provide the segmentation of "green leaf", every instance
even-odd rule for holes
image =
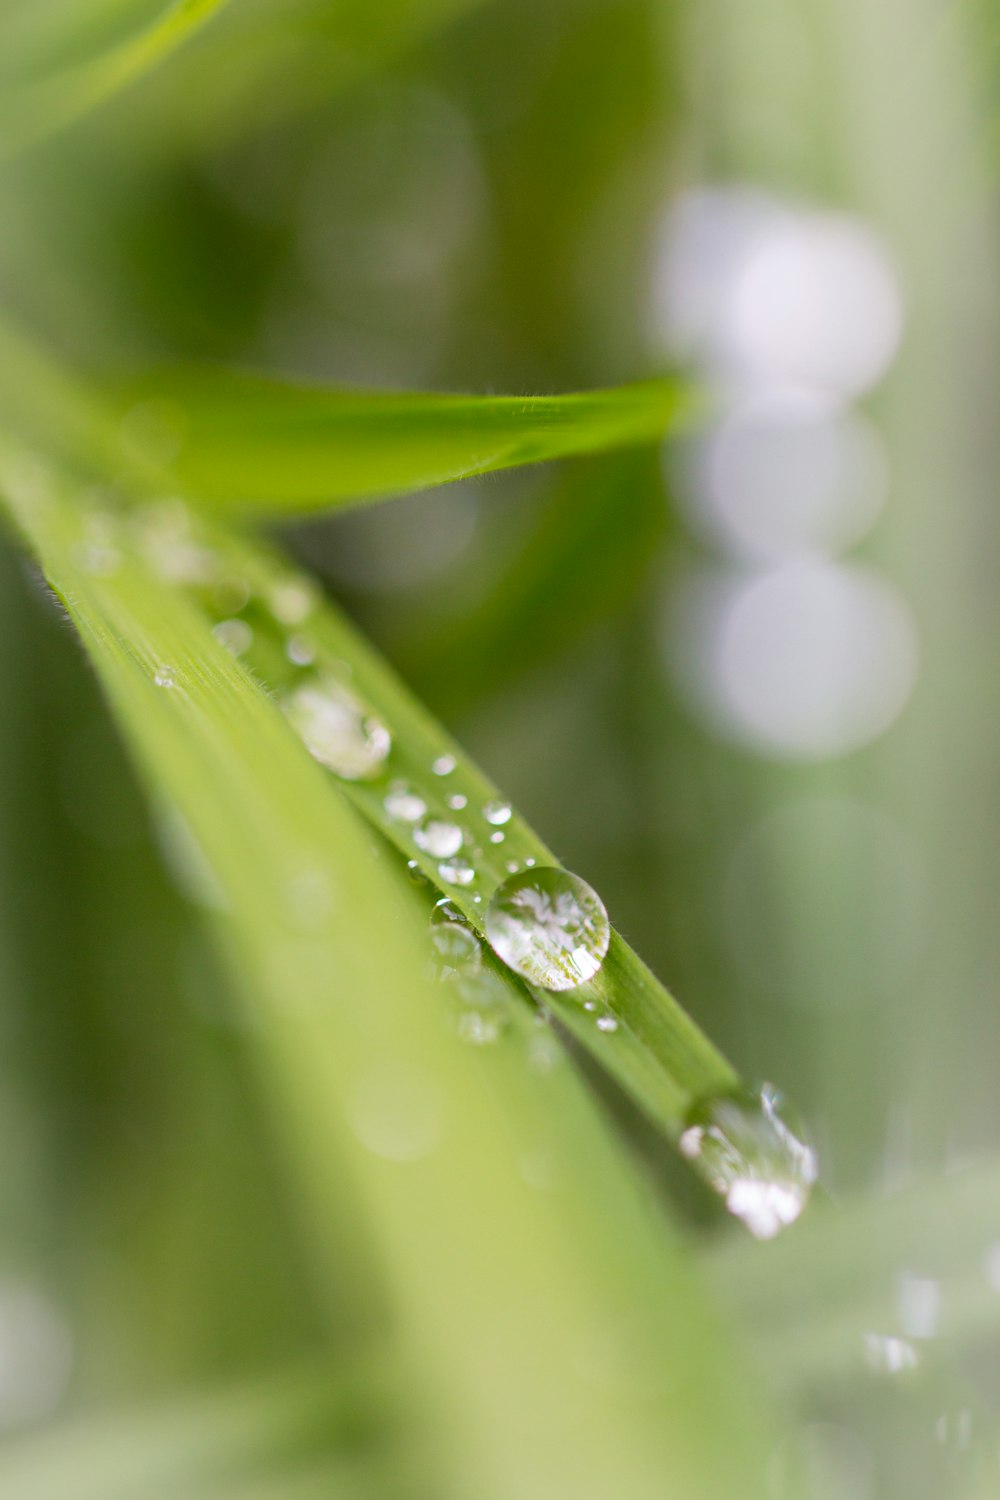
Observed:
[[[0,156],[9,155],[58,131],[107,100],[162,61],[226,5],[229,0],[173,0],[150,23],[83,60],[64,62],[60,55],[58,37],[50,43],[56,58],[47,68],[36,66],[31,75],[8,86],[0,103]]]
[[[302,514],[338,504],[418,489],[515,466],[656,441],[689,419],[695,408],[694,396],[676,380],[658,380],[612,390],[557,396],[499,397],[373,392],[318,388],[233,372],[187,369],[149,377],[131,392],[133,402],[154,401],[176,432],[178,452],[169,467],[183,492],[228,513]]]
[[[705,1500],[764,1496],[771,1437],[750,1382],[690,1277],[676,1242],[650,1210],[592,1099],[567,1063],[539,1072],[528,1065],[540,1031],[529,1013],[512,1013],[509,1035],[495,1048],[471,1048],[450,1024],[439,987],[423,977],[427,949],[415,923],[414,893],[372,848],[355,815],[308,756],[253,676],[213,638],[202,615],[146,560],[124,524],[95,556],[94,533],[74,487],[9,447],[0,479],[13,513],[78,629],[153,796],[172,801],[208,871],[219,941],[244,996],[250,1035],[312,1228],[311,1249],[318,1276],[330,1272],[326,1249],[343,1214],[362,1219],[389,1290],[395,1336],[409,1370],[417,1370],[425,1430],[438,1442],[435,1493],[509,1500],[532,1493],[602,1500],[614,1492],[645,1500],[670,1492]],[[619,948],[609,967],[614,975],[630,963]],[[630,975],[646,983],[636,960]]]

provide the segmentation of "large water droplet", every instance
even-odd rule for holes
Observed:
[[[724,1200],[729,1211],[744,1222],[756,1238],[769,1240],[798,1218],[806,1204],[818,1171],[815,1153],[780,1115],[781,1097],[771,1085],[764,1085],[758,1094],[746,1091],[717,1096],[695,1105],[680,1140],[680,1149]]]
[[[329,674],[301,683],[286,694],[280,703],[284,713],[314,758],[347,780],[368,780],[379,774],[391,748],[391,737],[387,728],[376,718],[366,712],[350,692],[333,677]]]
[[[443,859],[456,854],[463,844],[462,830],[458,825],[442,819],[430,818],[414,830],[414,840],[419,847],[434,858]]]
[[[570,990],[592,978],[599,970],[609,945],[610,929],[606,910],[599,896],[582,879],[556,867],[541,867],[522,871],[507,878],[494,893],[486,913],[486,935],[498,958],[529,982],[553,990]]]

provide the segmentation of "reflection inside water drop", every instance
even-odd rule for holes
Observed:
[[[582,879],[556,867],[540,867],[510,875],[495,891],[486,913],[486,935],[498,958],[529,982],[553,990],[570,990],[592,978],[601,967],[611,936],[606,910],[599,896]]]
[[[756,1238],[771,1239],[800,1216],[818,1172],[815,1152],[793,1131],[780,1114],[781,1097],[771,1085],[763,1085],[759,1094],[746,1091],[717,1096],[694,1106],[680,1140],[680,1148],[714,1190],[722,1196],[729,1211],[744,1222]]]

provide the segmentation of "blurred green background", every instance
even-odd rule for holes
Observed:
[[[118,380],[163,361],[215,360],[346,385],[527,394],[610,386],[681,365],[716,398],[706,436],[663,452],[638,450],[476,480],[282,530],[284,537],[566,862],[602,892],[615,923],[745,1076],[772,1079],[796,1101],[817,1144],[837,1232],[804,1225],[773,1249],[746,1245],[622,1097],[594,1080],[651,1184],[684,1217],[695,1257],[787,1417],[792,1437],[774,1462],[773,1496],[983,1498],[1000,1489],[1000,1206],[995,894],[998,889],[996,479],[995,19],[992,6],[861,0],[544,0],[235,0],[173,56],[96,112],[0,163],[0,299],[6,314],[95,380]],[[24,1442],[39,1424],[323,1358],[340,1345],[314,1304],[295,1214],[222,977],[73,638],[14,549],[4,545],[0,584],[0,1436]],[[841,280],[863,300],[858,339],[875,330],[872,372],[824,386],[800,452],[802,378],[752,376],[708,328],[757,240],[788,231],[799,255],[773,272],[787,299],[786,346],[835,332]],[[157,3],[0,5],[0,74],[13,101],[38,60],[95,54],[157,13]],[[730,469],[761,503],[790,494],[773,546],[711,509],[726,434]],[[760,395],[777,398],[778,456],[753,444]],[[345,1285],[340,1338],[349,1347],[367,1316]],[[361,1403],[345,1425],[359,1451],[371,1442]],[[811,529],[795,512],[824,486],[820,522]],[[750,421],[750,445],[732,441],[733,413]]]

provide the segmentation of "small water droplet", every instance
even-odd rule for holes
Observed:
[[[444,776],[451,774],[455,769],[457,762],[453,755],[447,754],[437,757],[432,764],[432,770],[435,775]]]
[[[451,984],[464,1009],[458,1019],[459,1034],[465,1040],[475,1045],[488,1045],[497,1041],[510,1024],[512,1003],[509,987],[497,973],[487,968],[477,967],[470,971],[463,971],[452,977]]]
[[[138,546],[152,568],[165,581],[180,585],[210,585],[217,579],[219,564],[216,555],[195,533],[192,516],[184,502],[177,498],[149,503],[135,514]]]
[[[455,857],[439,863],[438,870],[441,879],[447,883],[465,887],[474,881],[476,874],[474,866],[464,858]]]
[[[605,1014],[597,1018],[596,1026],[599,1030],[606,1033],[612,1033],[618,1030],[619,1023],[617,1018],[610,1014]]]
[[[530,868],[536,866],[536,861],[534,857],[529,856],[524,860],[525,867]]]
[[[74,549],[74,558],[91,576],[110,577],[117,571],[121,563],[121,552],[117,543],[118,531],[117,518],[110,512],[94,511],[84,519],[82,540]]]
[[[521,867],[518,861],[513,859],[507,861],[506,868],[509,873],[516,873]]]
[[[253,644],[253,630],[246,621],[235,618],[228,618],[213,626],[213,634],[216,640],[235,657],[245,653]]]
[[[492,948],[503,962],[531,983],[553,990],[569,990],[582,984],[598,973],[609,945],[610,931],[606,909],[599,896],[583,880],[557,867],[544,867],[510,876],[495,890],[486,914],[486,934]]]
[[[288,660],[293,664],[299,666],[308,666],[313,664],[317,654],[315,645],[309,638],[301,634],[294,634],[287,639],[285,647],[285,653]]]
[[[174,668],[166,664],[162,664],[156,670],[154,676],[154,682],[156,686],[167,689],[173,689],[176,685],[176,673]]]
[[[404,782],[393,782],[383,801],[384,809],[389,816],[404,822],[413,823],[418,822],[426,813],[426,805],[422,797]]]
[[[409,878],[414,885],[423,886],[429,884],[429,880],[416,859],[409,859],[406,866]]]
[[[432,926],[441,923],[456,923],[460,925],[467,925],[467,919],[459,907],[454,903],[450,897],[442,897],[435,904],[431,912],[430,919]]]
[[[316,605],[316,591],[311,582],[305,578],[289,577],[274,585],[269,594],[268,602],[272,615],[280,624],[292,627],[302,624],[311,613]]]
[[[494,844],[498,844],[505,841],[505,834],[500,830],[493,832],[490,836],[490,841]]]
[[[473,895],[471,899],[474,903],[479,904],[482,902],[482,896],[478,893]]]
[[[247,579],[237,574],[231,574],[219,579],[214,585],[211,592],[212,607],[219,616],[227,617],[239,614],[249,602],[251,595],[251,589]]]
[[[431,941],[437,955],[451,970],[461,970],[472,972],[481,965],[482,957],[480,943],[474,932],[466,925],[449,921],[434,923],[431,930]]]
[[[457,853],[463,842],[463,833],[459,826],[443,819],[429,818],[414,830],[414,840],[418,847],[435,858],[445,859]]]
[[[483,809],[483,815],[486,821],[492,825],[499,826],[507,823],[512,815],[512,809],[509,803],[499,800],[494,800],[486,804]]]
[[[757,1239],[770,1239],[798,1218],[806,1204],[818,1171],[815,1153],[780,1115],[781,1097],[771,1085],[764,1085],[758,1094],[742,1091],[701,1101],[691,1112],[680,1140],[680,1149],[724,1200],[729,1211],[744,1222]]]
[[[391,749],[391,737],[387,728],[377,718],[366,712],[350,692],[333,676],[327,674],[300,683],[282,697],[281,706],[288,720],[315,759],[347,780],[367,780],[378,776]]]
[[[467,795],[460,793],[451,794],[447,799],[447,805],[453,810],[462,810],[467,806],[468,800]]]

